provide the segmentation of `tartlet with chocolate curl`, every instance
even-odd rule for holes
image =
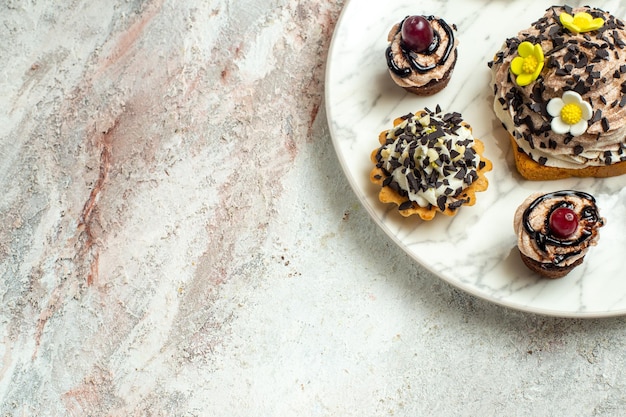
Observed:
[[[490,62],[495,113],[509,133],[517,169],[528,180],[548,180],[571,177],[607,177],[626,173],[626,30],[623,22],[609,13],[593,7],[552,6],[529,28],[508,39]]]
[[[371,152],[371,160],[375,165],[370,174],[370,180],[381,187],[378,199],[383,203],[391,203],[397,205],[399,213],[405,217],[417,215],[424,220],[432,220],[438,211],[448,216],[454,216],[460,207],[475,205],[477,192],[485,191],[488,187],[488,181],[484,174],[492,169],[492,162],[483,156],[484,146],[481,141],[473,137],[471,126],[464,121],[459,113],[442,113],[439,105],[434,112],[427,108],[395,119],[393,128],[381,132],[379,136],[380,147]]]

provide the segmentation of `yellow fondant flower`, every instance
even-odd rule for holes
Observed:
[[[518,57],[515,57],[511,63],[511,72],[517,76],[516,81],[519,86],[527,86],[537,79],[544,65],[544,54],[540,45],[535,45],[529,42],[525,41],[518,46]]]
[[[585,133],[588,127],[588,120],[593,116],[593,110],[590,104],[582,99],[580,95],[573,91],[566,91],[561,98],[554,98],[549,101],[547,107],[547,111],[553,118],[551,122],[551,128],[554,133],[559,134],[571,133],[572,136],[579,136]]]
[[[559,19],[562,25],[573,33],[575,34],[597,30],[604,26],[604,19],[599,17],[594,19],[589,13],[584,12],[580,12],[572,16],[567,13],[562,13],[559,15]]]

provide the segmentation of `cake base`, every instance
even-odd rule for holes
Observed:
[[[562,278],[570,272],[577,266],[583,263],[584,257],[577,260],[577,261],[570,265],[562,267],[553,264],[541,263],[519,252],[522,260],[527,267],[534,272],[544,277],[549,279],[553,279]]]
[[[533,160],[519,148],[513,136],[509,134],[513,150],[516,167],[519,173],[527,180],[540,181],[553,180],[574,177],[589,177],[604,178],[626,174],[626,161],[619,162],[614,164],[601,166],[590,166],[579,169],[573,169],[545,166],[540,164]]]
[[[435,94],[444,89],[448,84],[451,78],[448,72],[445,77],[440,80],[433,80],[424,86],[416,87],[402,87],[407,91],[413,94],[420,96],[430,96]]]
[[[452,72],[454,70],[457,60],[458,54],[456,50],[453,57],[454,61],[450,68],[446,72],[442,78],[438,80],[432,80],[423,86],[403,87],[406,91],[419,96],[430,96],[435,94],[444,89],[448,84],[451,78]]]

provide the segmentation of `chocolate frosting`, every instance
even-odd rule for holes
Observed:
[[[582,7],[573,9],[567,6],[553,6],[527,30],[522,31],[515,37],[507,39],[503,46],[490,63],[494,93],[494,110],[521,149],[534,160],[543,165],[570,168],[607,165],[626,160],[626,33],[624,23],[612,15],[597,8]],[[550,127],[551,118],[546,109],[547,103],[553,98],[560,98],[565,91],[575,91],[592,106],[594,112],[585,134],[575,137],[570,134],[555,134]],[[517,48],[522,41],[541,44],[545,57],[545,65],[538,79],[529,85],[521,87],[516,84],[510,70],[511,61],[518,55]],[[558,16],[564,12],[571,14],[585,12],[605,20],[604,26],[598,30],[585,33],[575,34],[562,26]]]
[[[604,225],[605,221],[599,214],[594,197],[584,192],[569,190],[564,190],[546,194],[536,193],[530,196],[520,205],[515,214],[514,227],[518,236],[518,248],[525,255],[539,262],[559,266],[569,266],[585,256],[590,246],[596,245],[599,238],[598,229]],[[577,230],[567,238],[558,238],[550,231],[549,220],[551,213],[559,207],[567,207],[575,211],[579,220]]]

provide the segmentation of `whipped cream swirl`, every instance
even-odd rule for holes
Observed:
[[[408,205],[414,202],[423,207],[437,206],[442,212],[447,208],[454,210],[468,201],[462,196],[463,190],[479,178],[477,170],[484,168],[485,164],[480,158],[480,154],[474,150],[475,141],[470,128],[462,119],[460,113],[450,113],[442,114],[438,105],[435,112],[425,109],[423,113],[405,115],[401,123],[387,131],[385,144],[378,149],[376,155],[377,166],[383,170],[386,178],[383,185],[391,188],[401,195],[409,198]]]

